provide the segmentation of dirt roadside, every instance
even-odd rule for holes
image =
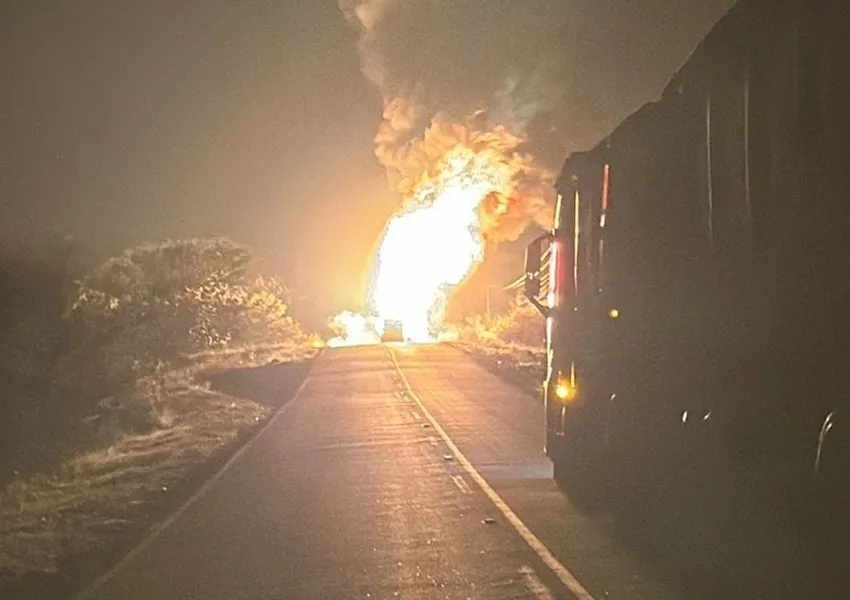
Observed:
[[[134,547],[149,530],[180,506],[238,450],[262,429],[269,417],[288,402],[308,375],[317,350],[267,357],[209,362],[168,374],[164,397],[167,426],[143,434],[121,435],[114,443],[102,449],[75,456],[53,472],[34,475],[13,482],[0,491],[0,599],[70,598]]]

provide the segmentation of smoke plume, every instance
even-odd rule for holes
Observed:
[[[564,0],[536,0],[532,3],[504,0],[340,0],[340,8],[350,24],[360,33],[357,47],[364,75],[379,88],[383,101],[383,118],[375,137],[375,154],[386,168],[390,185],[408,199],[415,183],[436,166],[454,145],[486,142],[506,153],[505,160],[525,163],[510,202],[484,200],[481,207],[483,227],[491,240],[513,239],[522,232],[530,219],[543,217],[552,192],[549,184],[571,144],[571,133],[567,128],[567,72],[563,48],[558,42],[566,36]]]

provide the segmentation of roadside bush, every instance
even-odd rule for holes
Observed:
[[[224,238],[205,239],[193,238],[136,246],[103,263],[82,280],[68,315],[73,334],[74,351],[67,357],[63,370],[68,384],[95,394],[109,394],[151,373],[160,362],[179,363],[186,355],[213,349],[220,350],[240,345],[304,340],[305,336],[288,313],[285,287],[277,278],[260,276],[252,272],[252,258],[247,248]]]
[[[173,420],[169,393],[164,392],[165,375],[182,365],[194,365],[197,354],[235,352],[244,347],[302,347],[311,342],[289,315],[286,288],[278,279],[257,274],[249,249],[224,238],[204,239],[195,238],[134,246],[81,276],[71,266],[75,259],[64,246],[41,251],[21,247],[14,255],[0,254],[0,459],[0,483],[18,472],[40,471],[74,453],[106,443],[128,433],[140,433],[170,427]]]
[[[457,328],[455,336],[459,341],[471,344],[506,345],[512,345],[523,346],[530,349],[543,348],[546,343],[546,321],[532,304],[523,296],[518,296],[510,304],[507,312],[497,316],[488,323],[480,315],[466,319],[461,327]]]
[[[507,313],[496,318],[488,329],[495,339],[507,343],[511,343],[531,347],[543,347],[545,343],[545,320],[540,313],[525,297],[520,295],[511,305]]]
[[[521,345],[530,348],[543,348],[545,344],[545,321],[536,308],[521,295],[511,302],[507,312],[497,316],[488,324],[483,317],[479,316],[466,319],[463,326],[458,329],[457,340],[468,343],[501,344]]]

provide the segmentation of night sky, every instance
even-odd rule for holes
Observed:
[[[170,236],[227,235],[252,246],[271,271],[283,276],[297,297],[323,316],[359,304],[362,275],[369,253],[395,203],[371,144],[382,114],[381,93],[360,71],[357,35],[333,0],[153,0],[146,2],[4,0],[0,12],[0,237],[26,245],[71,234],[94,253],[111,252],[137,242]],[[521,54],[525,43],[558,55],[569,68],[568,93],[562,149],[569,150],[591,144],[638,106],[660,94],[662,86],[734,0],[564,0],[546,15],[546,31],[515,25],[505,29],[510,39],[474,37],[477,55],[487,57],[480,44],[493,44],[494,74],[509,51]],[[498,28],[499,10],[512,3],[501,0],[457,1],[464,9],[439,31],[457,52],[464,52],[464,31],[475,30],[476,13],[487,14]],[[411,78],[426,64],[416,32],[391,42],[400,57],[418,57]],[[522,0],[523,11],[535,13],[537,0]],[[432,80],[447,68],[438,63],[427,74]],[[451,74],[463,85],[463,67]]]

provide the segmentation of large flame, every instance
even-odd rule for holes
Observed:
[[[517,233],[527,225],[532,206],[538,208],[540,201],[530,201],[528,193],[521,191],[524,177],[530,170],[530,158],[515,151],[520,141],[501,127],[485,132],[470,132],[457,125],[434,126],[419,146],[413,148],[404,164],[420,166],[402,173],[397,189],[407,200],[400,212],[390,219],[380,244],[369,299],[372,317],[345,313],[335,317],[335,326],[344,333],[329,345],[374,343],[380,338],[387,320],[401,321],[405,339],[419,342],[434,340],[441,335],[449,294],[471,274],[483,258],[485,241],[505,237],[505,229]]]

